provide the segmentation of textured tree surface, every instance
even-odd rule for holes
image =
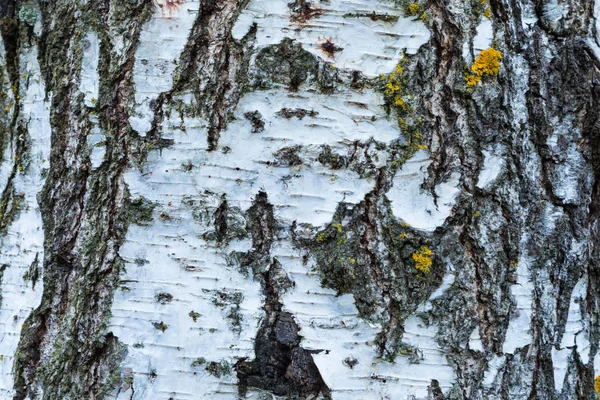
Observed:
[[[595,380],[600,365],[600,1],[585,0],[5,0],[0,2],[0,399],[175,399],[423,399],[596,400]]]

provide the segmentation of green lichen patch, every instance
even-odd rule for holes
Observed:
[[[160,292],[162,293],[158,293],[155,297],[156,301],[161,304],[164,305],[171,302],[173,299],[173,295],[169,293]]]
[[[355,286],[357,278],[363,273],[357,271],[363,267],[357,263],[357,252],[354,250],[360,246],[359,239],[349,227],[343,225],[341,217],[344,212],[336,213],[336,217],[331,224],[321,231],[317,233],[314,239],[315,245],[320,251],[315,252],[318,268],[321,275],[321,280],[322,286],[333,288],[338,291],[338,294],[351,293]]]
[[[316,233],[311,243],[305,239],[296,241],[297,245],[307,249],[316,262],[316,270],[321,277],[322,286],[336,290],[340,294],[350,293],[354,295],[355,303],[361,317],[382,324],[383,328],[375,340],[381,356],[393,361],[402,348],[403,321],[415,311],[420,303],[426,300],[439,285],[446,270],[440,263],[440,259],[435,252],[436,248],[431,238],[396,220],[393,216],[388,202],[369,193],[364,201],[355,206],[340,204],[330,224]],[[426,254],[430,261],[428,274],[418,267],[412,255],[426,246],[432,249],[431,254]]]
[[[20,9],[18,14],[19,20],[28,25],[32,27],[34,26],[37,20],[37,12],[31,8],[26,6],[22,6]]]
[[[263,48],[258,54],[254,63],[249,67],[248,76],[248,90],[264,90],[282,86],[286,87],[291,91],[296,91],[303,85],[310,90],[315,90],[321,93],[328,94],[345,92],[349,89],[362,90],[375,87],[377,84],[376,79],[368,78],[357,71],[340,68],[318,57],[303,49],[302,45],[289,38],[284,38],[281,43]],[[343,50],[330,38],[324,38],[319,45],[321,50],[330,58],[335,58],[336,52]],[[291,114],[291,117],[295,116],[299,118],[302,116]],[[310,110],[306,110],[310,116]],[[285,110],[282,115],[285,117]]]
[[[211,302],[217,307],[224,311],[226,317],[229,321],[230,327],[233,332],[240,333],[242,328],[241,324],[243,320],[243,316],[241,313],[241,308],[240,306],[243,301],[244,297],[242,293],[238,291],[225,289],[212,291],[204,288],[203,292],[211,294]]]
[[[470,0],[469,2],[465,2],[470,6],[471,10],[471,14],[476,20],[480,20],[481,16],[485,16],[487,18],[491,18],[491,11],[490,4],[489,0]]]
[[[206,360],[204,357],[198,357],[200,358],[196,358],[193,362],[192,360],[191,366],[192,368],[199,367],[206,364],[207,361]]]
[[[283,84],[293,91],[298,90],[299,86],[308,80],[317,76],[318,62],[315,56],[303,49],[301,44],[296,42],[291,39],[285,38],[280,44],[266,47],[260,51],[256,58],[256,64],[251,76],[252,86],[257,89],[268,89],[272,87],[274,83]]]
[[[286,119],[296,118],[301,121],[305,116],[310,116],[308,117],[315,118],[319,113],[313,110],[308,110],[300,108],[292,109],[287,108],[283,108],[275,114]]]
[[[400,142],[392,143],[393,162],[392,167],[393,172],[401,169],[402,165],[418,151],[428,149],[426,133],[429,127],[420,105],[421,100],[413,95],[414,88],[419,82],[413,82],[413,78],[418,72],[417,59],[404,55],[393,72],[387,75],[381,75],[378,88],[383,94],[386,108],[389,114],[396,118],[404,140]]]
[[[348,157],[340,154],[335,153],[329,145],[323,145],[320,153],[318,157],[318,161],[322,164],[334,170],[342,169],[348,166],[349,162]]]
[[[216,242],[217,245],[222,246],[232,240],[247,237],[247,217],[239,206],[233,206],[228,203],[227,198],[224,194],[218,194],[211,191],[206,191],[198,196],[186,196],[182,200],[183,205],[191,211],[193,219],[203,226],[205,230],[202,234],[204,240]]]
[[[142,196],[138,196],[138,197],[130,201],[128,205],[128,214],[130,222],[142,225],[152,222],[154,218],[153,216],[153,212],[156,206],[157,205],[146,198]]]
[[[192,318],[193,322],[197,322],[197,320],[201,315],[201,314],[192,310],[193,311],[190,311],[188,315]]]
[[[40,266],[39,253],[36,253],[35,259],[34,260],[31,264],[28,271],[23,275],[23,280],[26,281],[31,281],[32,283],[32,288],[35,289],[35,287],[40,275]]]
[[[168,329],[168,325],[162,321],[158,322],[153,322],[152,324],[155,329],[164,332]]]
[[[270,162],[269,161],[270,165],[278,167],[290,167],[299,166],[303,164],[302,159],[299,154],[302,148],[301,146],[297,145],[298,146],[285,147],[280,149],[273,154],[274,160]]]
[[[205,369],[209,374],[215,376],[213,377],[219,378],[225,375],[230,375],[232,371],[232,367],[230,363],[225,360],[221,360],[220,362],[213,361],[206,363]]]
[[[17,193],[10,181],[2,195],[0,202],[0,233],[4,233],[15,220],[19,212],[25,205],[25,197],[23,193]]]
[[[252,128],[252,133],[259,133],[263,131],[264,131],[265,123],[262,117],[262,114],[258,111],[253,111],[251,112],[247,112],[244,114],[245,118],[251,122]]]
[[[424,360],[423,351],[418,348],[404,342],[400,342],[397,346],[397,351],[398,355],[408,358],[409,362],[413,364],[417,364]]]

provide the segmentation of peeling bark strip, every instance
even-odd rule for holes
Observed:
[[[88,0],[0,1],[0,398],[31,399],[263,399],[279,396],[294,399],[561,400],[598,398],[594,381],[600,368],[600,1],[484,0]]]

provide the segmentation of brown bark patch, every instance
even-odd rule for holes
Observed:
[[[297,0],[288,4],[291,10],[290,21],[300,23],[305,23],[311,19],[319,16],[323,14],[323,8],[319,5],[315,3],[303,0]]]
[[[154,4],[160,9],[163,16],[173,17],[178,15],[180,8],[187,0],[154,0]]]

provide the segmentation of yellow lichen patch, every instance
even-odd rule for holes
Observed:
[[[494,76],[498,75],[500,68],[500,61],[502,58],[501,52],[497,50],[492,47],[486,50],[482,50],[471,68],[473,72],[477,75],[487,75]]]
[[[485,3],[487,3],[486,0],[479,0],[480,6],[485,7],[483,13],[487,18],[491,18],[491,10],[488,4]]]
[[[474,75],[466,75],[465,77],[466,85],[470,87],[475,86],[478,84],[481,79],[481,77]]]
[[[398,63],[394,72],[388,76],[387,82],[385,86],[385,95],[392,99],[394,105],[399,107],[404,110],[406,109],[406,102],[403,98],[404,93],[402,89],[402,79],[404,70],[401,64]]]
[[[424,23],[428,22],[427,21],[427,15],[425,11],[419,4],[416,0],[415,2],[410,2],[404,3],[404,11],[406,16],[411,17],[417,17]]]
[[[598,394],[599,400],[600,398],[600,375],[595,377],[595,390]]]
[[[349,257],[340,257],[338,261],[339,261],[340,265],[347,270],[351,279],[356,279],[355,271],[354,269],[356,262],[357,261],[353,258]]]
[[[408,131],[409,127],[405,119],[403,118],[399,118],[398,121],[399,125],[403,132],[404,131]]]
[[[412,257],[415,262],[415,268],[425,274],[430,273],[430,268],[432,264],[432,258],[431,260],[432,251],[426,246],[421,246],[417,251],[412,254]]]
[[[497,76],[500,70],[500,62],[502,58],[502,53],[492,47],[481,51],[479,56],[475,60],[474,64],[471,68],[473,74],[467,75],[465,78],[467,86],[472,87],[477,85],[481,81],[484,76]]]
[[[387,76],[384,75],[381,80],[386,105],[390,111],[395,113],[398,119],[398,125],[406,141],[401,151],[394,155],[394,159],[391,164],[395,168],[399,168],[418,151],[428,149],[427,145],[423,143],[424,139],[421,130],[424,125],[423,119],[418,113],[413,102],[414,97],[409,90],[409,83],[407,74],[409,67],[410,59],[402,57],[393,72]]]
[[[343,231],[343,226],[339,223],[333,223],[332,226],[336,228],[338,233],[342,233]]]
[[[415,3],[410,3],[408,7],[409,13],[412,15],[419,14],[421,11],[421,9],[417,2],[413,2]]]

